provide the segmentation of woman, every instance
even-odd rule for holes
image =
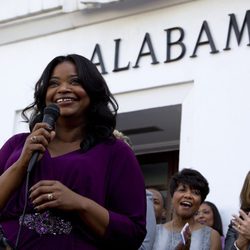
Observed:
[[[197,171],[192,169],[184,169],[173,176],[170,181],[170,188],[169,188],[172,199],[173,213],[173,219],[163,225],[158,225],[158,230],[153,250],[193,249],[191,250],[220,250],[221,248],[220,236],[218,232],[211,228],[203,225],[195,221],[194,216],[198,210],[200,205],[205,199],[209,191],[208,181]]]
[[[130,147],[122,141],[115,138],[113,134],[116,123],[117,104],[110,92],[105,81],[93,63],[79,55],[73,55],[55,57],[47,66],[35,87],[34,102],[22,111],[30,126],[30,133],[17,134],[8,140],[0,151],[0,203],[1,215],[0,220],[5,236],[13,246],[18,242],[18,249],[68,249],[83,249],[87,250],[104,249],[139,249],[146,233],[145,225],[146,209],[146,202],[144,180],[138,163]],[[38,161],[32,171],[30,177],[29,199],[26,214],[21,216],[25,201],[25,186],[26,172],[30,159],[34,152],[40,152]],[[42,121],[44,108],[51,104],[56,104],[60,110],[60,115],[55,125],[55,129]],[[17,236],[20,222],[23,226],[19,237]],[[29,120],[26,114],[31,110],[32,114]]]
[[[250,250],[250,171],[249,171],[246,176],[240,194],[240,208],[239,215],[233,215],[233,218],[231,222],[228,227],[228,230],[226,235],[225,244],[225,250],[239,250],[237,249],[246,250]]]
[[[216,230],[220,235],[221,237],[222,247],[223,249],[224,242],[223,229],[221,217],[219,212],[215,204],[209,201],[204,201],[199,208],[195,216],[195,220],[201,224],[209,226]]]

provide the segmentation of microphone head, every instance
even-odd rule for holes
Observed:
[[[60,114],[60,111],[59,107],[55,104],[50,104],[46,107],[45,107],[44,111],[44,115],[47,114],[52,114],[52,115],[57,117],[57,119]]]
[[[52,127],[54,127],[55,123],[58,118],[60,114],[60,110],[58,106],[55,104],[49,104],[46,108],[45,106],[44,113],[43,122],[47,123]]]

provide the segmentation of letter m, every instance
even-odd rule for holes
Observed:
[[[238,24],[236,19],[235,14],[229,14],[230,18],[230,21],[229,26],[227,39],[226,46],[224,49],[225,50],[229,50],[231,49],[229,45],[231,38],[232,30],[233,30],[236,36],[236,38],[238,45],[240,45],[243,35],[244,30],[247,25],[248,32],[249,44],[248,42],[247,46],[250,46],[250,10],[249,10],[245,12],[247,13],[246,14],[244,19],[243,24],[241,29],[239,29]]]

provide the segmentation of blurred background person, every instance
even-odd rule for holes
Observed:
[[[166,217],[165,199],[162,193],[158,190],[154,188],[148,188],[148,190],[152,193],[153,197],[154,213],[155,211],[156,222],[157,224],[161,224],[165,222],[166,218]]]
[[[250,171],[249,171],[246,176],[240,193],[240,212],[239,216],[235,215],[234,215],[232,220],[228,227],[228,229],[225,240],[225,250],[246,249],[250,250],[250,195]]]
[[[223,249],[224,243],[223,227],[221,217],[218,209],[215,204],[209,201],[204,201],[199,208],[195,216],[195,220],[201,224],[209,226],[216,230],[220,235],[221,237],[222,247]]]
[[[156,230],[156,223],[154,207],[153,202],[153,194],[148,190],[146,190],[147,207],[146,218],[146,225],[147,233],[141,246],[139,249],[140,250],[152,250],[153,245],[155,240]]]
[[[153,193],[151,190],[147,190],[146,188],[146,227],[147,233],[144,239],[142,244],[139,249],[140,250],[151,250],[153,246],[155,238],[156,226],[156,222],[154,206],[154,200]],[[122,132],[116,129],[113,132],[114,136],[118,139],[122,140],[123,141],[129,146],[132,148],[133,148],[133,146],[132,142],[128,136],[127,136]]]

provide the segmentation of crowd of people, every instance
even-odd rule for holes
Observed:
[[[116,118],[118,106],[104,79],[92,62],[84,57],[76,54],[56,57],[47,65],[35,86],[34,101],[23,110],[22,115],[29,126],[30,132],[17,134],[8,139],[0,150],[0,249],[30,250],[71,249],[95,250],[99,249],[112,250],[220,250],[250,250],[250,171],[246,177],[240,195],[240,213],[234,215],[224,239],[221,216],[215,204],[205,199],[210,191],[208,180],[197,170],[190,168],[185,168],[173,175],[170,180],[168,190],[171,197],[171,211],[166,210],[166,197],[155,187],[145,187],[144,179],[129,138],[116,130]],[[167,220],[167,213],[171,214],[171,219]]]
[[[162,223],[159,216],[165,208],[163,204],[161,191],[152,188],[147,189],[152,193],[155,212],[156,231],[154,237],[150,237],[153,241],[153,247],[147,250],[180,250],[189,249],[194,250],[198,249],[217,250],[223,249],[228,250],[250,250],[250,170],[246,176],[240,194],[240,208],[239,215],[235,214],[228,226],[226,237],[224,237],[222,221],[219,210],[215,204],[209,201],[205,200],[209,190],[208,182],[201,173],[193,169],[184,169],[172,176],[169,185],[169,189],[172,200],[172,220]]]

